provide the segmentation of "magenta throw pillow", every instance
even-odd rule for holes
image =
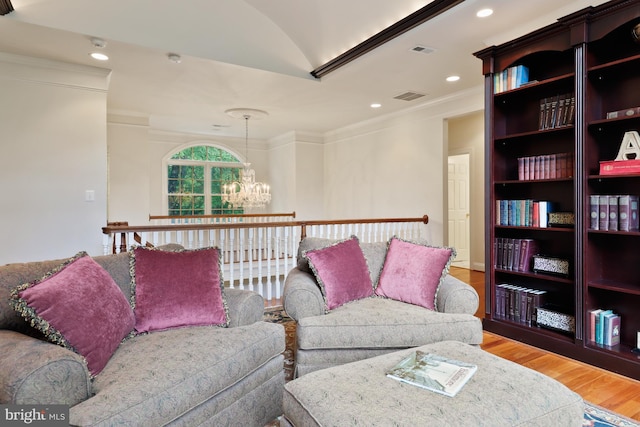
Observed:
[[[394,237],[390,240],[384,264],[375,293],[380,296],[421,306],[431,310],[436,310],[436,301],[437,291],[442,281],[448,273],[450,264],[456,254],[454,248],[442,247],[435,247],[409,242]]]
[[[52,342],[63,346],[83,356],[92,376],[99,375],[121,342],[134,328],[134,315],[127,299],[107,271],[84,252],[80,252],[40,280],[20,286],[12,291],[12,306],[34,327],[40,331]]]
[[[327,311],[334,309],[348,302],[372,296],[374,291],[366,260],[359,244],[357,237],[353,236],[349,239],[339,242],[324,248],[304,252],[303,256],[308,262],[322,291]]]
[[[178,327],[212,325],[228,327],[228,311],[223,289],[224,288],[221,266],[220,252],[218,248],[207,248],[179,251],[165,251],[141,247],[137,247],[131,251],[132,300],[135,316],[135,330],[139,333],[170,329]]]

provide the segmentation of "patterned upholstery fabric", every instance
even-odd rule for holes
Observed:
[[[256,386],[261,382],[250,377],[260,367],[274,361],[266,371],[272,376],[283,376],[284,329],[282,325],[262,322],[230,329],[211,326],[205,326],[175,329],[138,336],[122,344],[102,373],[96,377],[93,386],[96,396],[70,408],[70,420],[72,425],[115,425],[119,424],[140,425],[163,425],[173,420],[177,415],[188,412],[209,401],[214,401],[219,393],[226,391],[230,386],[247,381]],[[242,387],[238,387],[232,395],[216,402],[211,412],[216,413],[241,396]]]
[[[53,260],[0,266],[0,404],[70,404],[71,423],[75,425],[226,425],[263,426],[282,413],[281,407],[284,378],[282,353],[285,349],[284,329],[281,325],[262,322],[265,301],[257,293],[236,289],[225,289],[229,313],[229,329],[210,326],[189,327],[137,336],[122,343],[102,372],[91,382],[89,372],[79,355],[58,345],[49,343],[10,307],[8,301],[10,291],[18,285],[38,279],[65,260]],[[120,254],[94,257],[95,261],[106,269],[127,298],[131,296],[130,289],[129,254]]]
[[[72,406],[88,398],[91,393],[91,385],[89,372],[81,356],[72,351],[40,339],[33,338],[17,332],[8,330],[0,330],[0,403],[11,402],[17,404],[33,404],[47,401],[51,396],[55,396],[58,403]]]
[[[449,275],[445,276],[436,295],[436,312],[416,305],[379,297],[372,297],[348,303],[326,314],[321,290],[305,262],[299,260],[298,266],[290,271],[285,282],[282,299],[285,312],[297,322],[297,339],[295,376],[301,376],[313,371],[394,351],[399,349],[423,345],[447,339],[453,339],[476,345],[482,343],[482,327],[480,319],[474,316],[479,306],[478,294],[471,286]],[[387,243],[361,244],[373,282],[377,282],[384,263]],[[305,238],[300,245],[303,251],[324,246],[335,240],[312,238]]]
[[[386,376],[385,372],[414,349],[400,351],[346,365],[311,373],[286,384],[283,404],[285,419],[281,425],[310,426],[342,426],[351,425],[384,426],[390,425],[399,426],[581,426],[583,418],[583,401],[581,397],[560,383],[535,371],[487,353],[477,347],[453,341],[446,341],[418,347],[423,351],[477,364],[479,369],[458,394],[452,398],[397,381]]]

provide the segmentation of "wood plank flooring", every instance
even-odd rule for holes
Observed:
[[[590,365],[543,350],[485,331],[482,347],[485,351],[535,370],[553,378],[562,383],[582,396],[585,400],[630,418],[640,421],[640,382]],[[480,296],[481,306],[476,314],[479,318],[484,316],[485,277],[483,272],[456,267],[451,267],[450,274],[473,286]]]

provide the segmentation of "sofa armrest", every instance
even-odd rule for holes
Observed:
[[[0,403],[23,404],[62,404],[72,406],[89,398],[91,394],[91,384],[89,372],[81,356],[60,346],[10,330],[0,330]]]
[[[249,325],[262,320],[264,313],[264,298],[257,293],[252,291],[232,288],[225,288],[224,292],[229,314],[229,327],[233,327]]]
[[[305,272],[296,267],[289,272],[285,281],[282,298],[283,306],[286,313],[292,318],[297,321],[305,317],[318,316],[325,313],[325,303],[320,289],[315,279],[312,274]]]
[[[479,296],[473,287],[450,275],[447,275],[438,289],[436,300],[436,307],[439,312],[467,314],[475,315],[479,305]]]

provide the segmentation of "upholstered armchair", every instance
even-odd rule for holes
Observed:
[[[395,289],[406,291],[404,284],[415,279],[412,272],[402,272],[405,263],[419,269],[430,264],[431,252],[441,249],[402,241],[405,245],[404,249],[395,251],[393,257],[387,255],[391,242],[363,243],[355,239],[361,250],[362,260],[353,248],[333,249],[345,241],[305,237],[301,242],[298,254],[298,265],[288,274],[283,291],[283,305],[287,314],[297,322],[297,340],[295,377],[317,370],[364,359],[405,348],[409,348],[446,340],[454,340],[475,345],[482,343],[482,328],[480,319],[474,316],[479,304],[478,294],[472,287],[448,274],[449,260],[442,266],[429,266],[434,270],[438,268],[436,288],[425,298],[414,300],[402,296]],[[328,287],[329,282],[340,282],[342,276],[349,287],[333,293]],[[341,265],[323,276],[332,263]],[[358,278],[358,271],[365,271],[369,278]],[[416,256],[407,256],[407,250],[416,252]],[[367,286],[374,287],[374,292],[368,291]],[[361,286],[358,280],[368,283]]]

